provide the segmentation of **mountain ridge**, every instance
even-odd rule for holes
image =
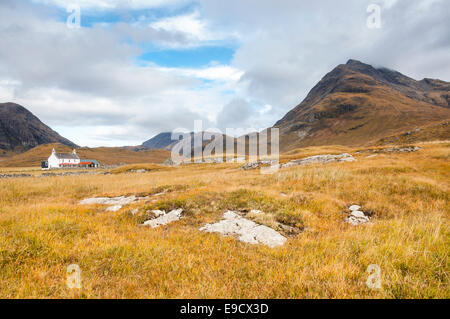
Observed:
[[[60,143],[72,147],[78,147],[78,145],[63,137],[53,130],[32,113],[24,107],[18,104],[10,102],[0,103],[0,149],[15,152],[21,152],[29,150],[39,145],[51,143]]]
[[[339,65],[325,75],[311,90],[303,101],[287,113],[283,118],[276,122],[274,126],[280,129],[280,145],[282,150],[287,150],[298,147],[335,144],[346,145],[354,145],[363,144],[416,127],[450,118],[450,83],[440,80],[427,78],[417,81],[396,71],[385,68],[375,68],[370,65],[351,59],[345,64]]]

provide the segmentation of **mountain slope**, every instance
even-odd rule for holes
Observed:
[[[274,126],[280,128],[280,146],[282,150],[287,150],[305,146],[338,144],[343,145],[360,145],[427,124],[450,118],[450,83],[439,80],[427,79],[417,81],[398,72],[382,68],[377,69],[369,65],[350,59],[347,64],[338,66],[324,77],[309,93],[303,102],[290,111],[279,121]]]
[[[148,149],[157,149],[172,150],[180,141],[184,140],[184,136],[180,136],[180,140],[171,140],[171,132],[164,132],[157,135],[151,139],[141,145]],[[194,146],[195,143],[194,140],[196,138],[202,139],[201,146],[202,151],[216,139],[214,133],[202,132],[197,133],[191,132],[190,134],[190,138],[192,154],[194,154],[196,150]],[[235,139],[224,134],[219,134],[222,138],[222,142],[224,146],[227,145],[227,141],[233,143],[235,142]],[[201,152],[200,147],[197,148],[197,152]],[[210,136],[212,138],[206,138]],[[214,150],[212,153],[215,154]],[[210,146],[213,147],[213,144]]]
[[[77,145],[61,136],[39,120],[38,118],[22,106],[14,103],[0,103],[0,149],[18,152],[22,152],[30,149],[38,145],[50,143],[60,143],[71,147],[75,147]]]
[[[162,132],[150,139],[141,144],[148,149],[170,149],[172,144],[173,145],[176,141],[171,140],[171,132]]]

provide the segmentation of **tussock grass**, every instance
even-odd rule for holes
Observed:
[[[360,154],[357,162],[302,166],[282,170],[272,175],[262,175],[257,171],[241,171],[236,164],[188,165],[168,170],[155,170],[148,174],[122,174],[9,179],[0,181],[0,298],[310,298],[449,298],[450,241],[449,218],[450,209],[449,186],[450,164],[445,160],[450,153],[450,144],[421,144],[422,150],[408,154],[383,154],[370,159]],[[245,211],[257,208],[265,212],[257,222],[269,224],[279,222],[300,227],[305,231],[290,237],[285,245],[276,249],[245,244],[233,238],[197,231],[202,224],[218,221],[226,209]],[[152,195],[148,201],[127,206],[115,213],[105,211],[99,206],[78,206],[79,199],[94,196],[117,196],[126,194],[141,194]],[[182,207],[185,211],[184,219],[154,230],[138,225],[148,217],[146,211],[152,209],[170,209]],[[354,228],[343,222],[349,204],[359,204],[372,215],[372,224]],[[66,288],[67,266],[74,263],[82,268],[82,289],[78,291]],[[371,264],[380,265],[382,289],[373,291],[366,286],[367,268]],[[137,215],[130,214],[134,208],[140,209]],[[303,157],[305,153],[288,155]]]

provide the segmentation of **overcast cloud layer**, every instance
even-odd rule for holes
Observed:
[[[230,0],[226,1],[204,0],[193,1],[183,0],[79,0],[1,0],[0,5],[0,102],[12,101],[23,105],[62,135],[78,144],[92,146],[137,145],[158,133],[180,127],[192,129],[194,120],[204,120],[204,127],[262,128],[270,126],[301,101],[312,87],[331,69],[351,58],[377,66],[386,66],[417,79],[429,77],[450,81],[450,0],[394,0],[374,1],[352,0],[339,1],[325,0],[318,1]],[[81,4],[82,29],[67,28],[67,6],[75,3]],[[368,7],[372,2],[381,5],[381,29],[367,28]]]

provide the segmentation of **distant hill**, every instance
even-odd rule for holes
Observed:
[[[77,145],[65,138],[61,136],[39,120],[35,115],[22,106],[14,103],[0,103],[0,151],[5,152],[22,152],[39,145],[51,143],[60,143],[72,147],[77,147]]]
[[[376,141],[384,137],[391,136],[429,124],[440,122],[446,119],[450,119],[450,83],[441,80],[427,79],[417,81],[398,72],[384,68],[376,68],[355,60],[349,60],[347,64],[338,66],[324,77],[309,93],[303,102],[298,105],[274,125],[280,129],[280,146],[282,150],[286,151],[300,147],[324,145],[359,145]]]
[[[170,157],[170,152],[166,150],[147,150],[135,151],[123,148],[124,147],[106,147],[90,148],[85,147],[76,149],[78,156],[82,159],[96,159],[102,164],[110,165],[124,163],[124,164],[153,163],[158,164],[163,162]],[[59,143],[57,144],[50,144],[40,145],[23,153],[8,157],[0,160],[0,167],[23,167],[40,166],[42,161],[46,160],[50,155],[53,147],[58,152],[64,153],[71,152],[73,148]]]
[[[171,132],[163,132],[158,134],[152,138],[142,143],[142,147],[143,146],[148,149],[166,149],[170,150],[173,145],[178,141],[171,140]]]
[[[142,146],[148,149],[161,149],[172,150],[175,145],[184,138],[180,138],[180,140],[172,140],[171,138],[172,132],[164,132],[157,135],[151,139],[143,143]],[[207,139],[205,134],[208,132],[200,132],[195,134],[203,134],[202,141],[202,150],[214,140],[214,138],[210,139]],[[194,138],[199,135],[194,135],[194,132],[190,132],[191,140],[191,144],[192,152],[194,152]],[[227,139],[235,140],[234,138],[224,135],[226,134],[221,134],[223,140],[223,144],[225,147]]]

